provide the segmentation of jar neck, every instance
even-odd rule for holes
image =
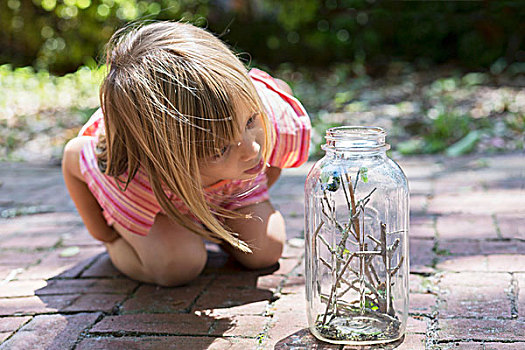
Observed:
[[[386,154],[386,152],[390,147],[385,141],[386,137],[386,133],[381,127],[355,126],[344,126],[327,129],[326,133],[326,144],[322,146],[322,149],[326,151],[327,155],[342,153],[346,154],[350,156],[354,154],[362,156],[367,155],[377,155]]]

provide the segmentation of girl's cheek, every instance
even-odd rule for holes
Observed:
[[[263,125],[261,124],[262,125],[258,125],[255,129],[256,135],[259,137],[264,137],[264,133],[265,134]]]

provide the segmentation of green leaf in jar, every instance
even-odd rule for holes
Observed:
[[[361,180],[365,183],[369,182],[368,181],[368,168],[364,167],[361,167],[359,173],[360,171]]]

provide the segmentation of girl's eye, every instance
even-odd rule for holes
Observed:
[[[257,115],[258,114],[254,114],[253,116],[248,119],[246,126],[248,129],[252,128],[255,124],[256,119]]]
[[[229,145],[222,147],[213,157],[214,161],[215,160],[222,158],[228,151],[230,147]]]

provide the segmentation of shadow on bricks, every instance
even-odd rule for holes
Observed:
[[[299,260],[288,258],[270,268],[256,271],[247,271],[214,244],[207,244],[208,262],[201,276],[185,286],[168,288],[137,282],[126,277],[114,268],[106,252],[97,254],[58,274],[45,279],[25,281],[27,286],[18,283],[19,287],[33,292],[22,292],[23,297],[9,299],[12,305],[2,305],[2,316],[26,317],[22,325],[17,324],[5,337],[1,349],[33,348],[88,349],[100,348],[101,343],[107,349],[135,348],[192,349],[219,349],[241,346],[248,349],[254,348],[267,326],[268,321],[267,308],[278,297],[277,291],[285,277]],[[286,261],[294,260],[292,266],[287,266]],[[11,281],[11,288],[19,281]]]
[[[0,349],[188,349],[332,349],[349,350],[353,348],[321,343],[311,336],[307,328],[304,271],[302,188],[309,164],[301,170],[283,176],[273,189],[276,207],[281,210],[288,225],[288,242],[278,265],[263,271],[246,271],[215,244],[207,244],[208,262],[202,275],[184,287],[163,288],[134,281],[125,277],[114,268],[102,244],[92,239],[73,208],[63,185],[59,168],[38,168],[21,164],[0,164],[0,209],[8,218],[0,218]],[[403,342],[388,345],[400,350],[468,348],[515,349],[525,348],[525,174],[522,153],[487,157],[460,157],[456,159],[433,157],[404,158],[400,162],[411,183],[410,273],[410,301],[406,336]],[[44,213],[47,207],[54,207],[54,212]]]
[[[346,346],[321,342],[316,339],[310,332],[308,329],[303,329],[281,340],[275,345],[274,350],[297,349],[322,350],[336,349],[353,350],[390,350],[397,349],[406,341],[404,336],[397,341],[385,344],[364,346],[365,345],[357,346]]]

